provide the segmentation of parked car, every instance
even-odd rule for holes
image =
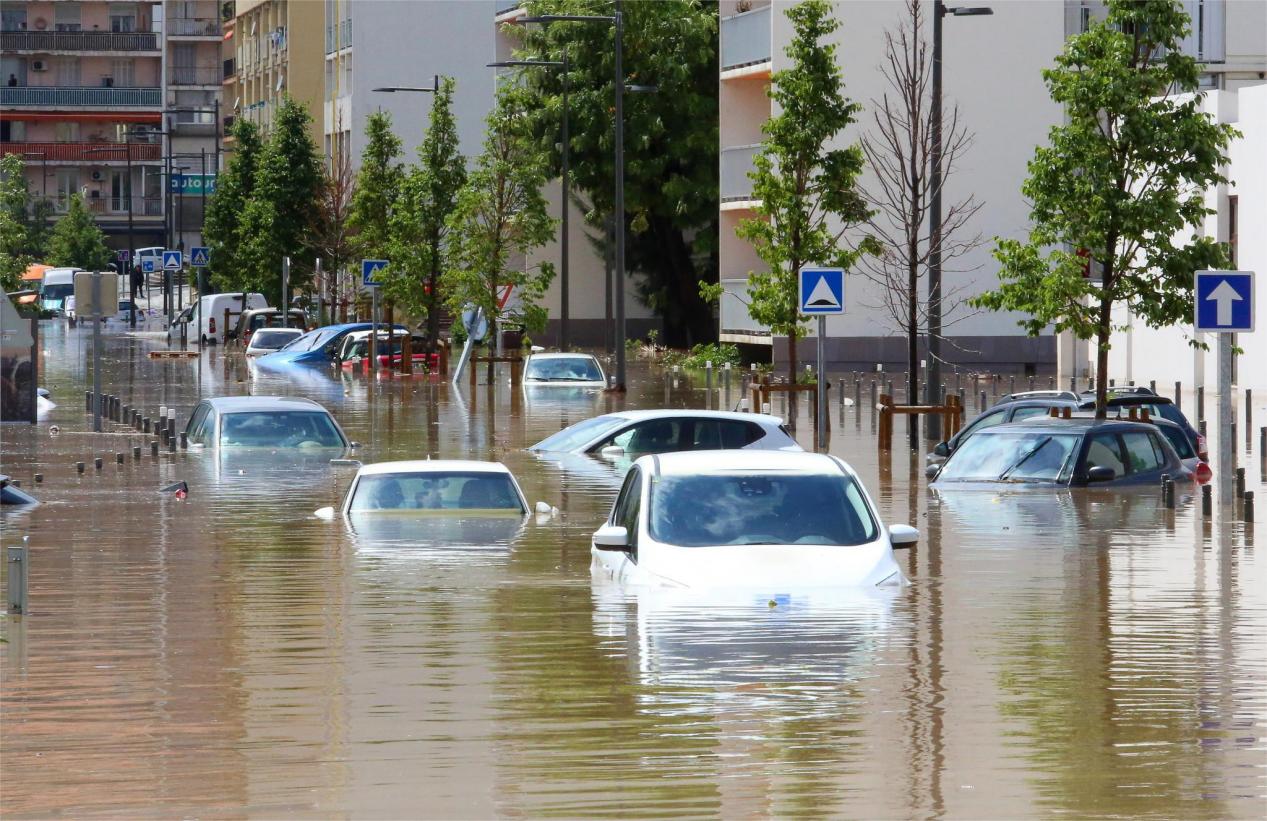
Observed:
[[[346,449],[352,445],[328,410],[316,402],[306,398],[237,396],[205,399],[196,406],[186,427],[188,441],[191,447],[222,448],[257,448],[310,450],[319,448]]]
[[[345,336],[356,331],[367,331],[375,326],[370,323],[346,323],[326,326],[312,330],[295,340],[279,351],[256,358],[261,367],[270,368],[284,368],[291,365],[324,365],[335,361]],[[408,330],[400,324],[392,327],[404,333]],[[384,329],[384,325],[380,323],[377,327]]]
[[[531,353],[524,362],[523,379],[525,385],[538,386],[594,387],[601,388],[607,387],[606,377],[597,359],[590,354],[564,353]]]
[[[343,368],[348,369],[363,367],[369,355],[370,330],[352,332],[344,337],[337,359]],[[377,332],[376,351],[379,368],[398,369],[402,360],[405,333],[389,333],[381,329]],[[439,371],[439,353],[426,353],[428,342],[427,337],[417,334],[411,334],[411,360],[416,370]],[[389,354],[388,348],[390,344],[391,350]]]
[[[267,308],[252,308],[242,312],[238,315],[236,324],[228,333],[226,341],[239,341],[245,345],[249,344],[252,333],[262,328],[283,328],[281,308],[269,307]],[[303,310],[298,308],[291,308],[288,313],[286,327],[303,331],[307,329],[307,319]]]
[[[919,531],[901,524],[884,529],[866,492],[853,470],[838,458],[821,454],[730,451],[710,454],[674,453],[639,458],[631,467],[605,524],[592,535],[592,563],[617,581],[696,587],[756,586],[805,587],[870,586],[904,582],[892,549],[915,545]]]
[[[340,511],[344,516],[398,514],[437,514],[467,512],[525,515],[529,512],[528,504],[513,474],[502,463],[465,460],[414,460],[376,463],[360,467],[346,494]],[[333,514],[333,508],[323,508],[316,515],[325,518]]]
[[[1150,415],[1148,422],[1159,430],[1171,445],[1186,469],[1190,471],[1199,484],[1207,484],[1212,477],[1212,471],[1208,463],[1197,454],[1188,434],[1183,427],[1160,416]],[[1077,415],[1082,418],[1094,418],[1092,412],[1083,410]]]
[[[979,486],[1014,484],[1061,486],[1159,484],[1162,473],[1181,481],[1195,481],[1195,475],[1185,467],[1164,434],[1154,425],[1124,421],[1098,421],[1092,418],[1055,419],[1051,417],[985,428],[960,445],[943,464],[928,467],[926,473],[939,486],[956,485]]]
[[[779,418],[769,415],[715,411],[665,409],[617,412],[580,421],[531,446],[529,451],[583,453],[615,458],[626,456],[684,451],[744,449],[801,451]]]
[[[12,484],[9,476],[0,474],[0,505],[7,505],[22,506],[39,504],[38,500]]]
[[[1208,452],[1206,438],[1190,423],[1186,417],[1170,398],[1157,395],[1146,387],[1127,386],[1111,388],[1108,395],[1108,414],[1119,418],[1128,416],[1131,409],[1135,409],[1138,414],[1147,409],[1151,417],[1161,417],[1178,425],[1183,428],[1199,458],[1208,462]],[[1085,391],[1080,396],[1081,400],[1080,409],[1095,410],[1095,395],[1093,391]]]
[[[202,296],[174,319],[168,331],[169,340],[180,335],[180,325],[188,324],[187,338],[207,344],[219,341],[228,330],[225,326],[225,311],[229,311],[229,322],[233,323],[244,310],[267,308],[267,300],[262,294],[237,292],[213,294]]]
[[[265,328],[255,331],[251,336],[245,352],[246,356],[257,356],[271,353],[280,349],[304,333],[302,328]]]

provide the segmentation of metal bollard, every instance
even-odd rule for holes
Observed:
[[[1209,484],[1202,486],[1202,496],[1201,503],[1202,515],[1206,517],[1210,517],[1212,512],[1212,488]]]
[[[125,458],[125,454],[122,452],[117,452],[116,455],[116,464],[120,465],[124,464]]]
[[[1163,506],[1167,508],[1174,508],[1173,483],[1170,474],[1162,474],[1161,479]]]
[[[872,416],[874,417],[878,400],[878,395],[877,384],[875,380],[871,380],[871,402]]]
[[[100,471],[103,466],[103,461],[102,457],[95,457],[94,462],[94,466],[95,470]]]
[[[1200,419],[1198,426],[1199,432],[1203,437],[1207,435],[1207,424],[1205,419]]]
[[[986,408],[987,398],[986,391],[982,390],[980,392],[978,410],[982,411]]]
[[[860,411],[861,383],[855,374],[854,387],[854,400],[855,412]],[[1267,428],[1264,428],[1265,435],[1267,435]]]
[[[705,389],[709,394],[709,401],[711,401],[711,394],[713,387],[713,364],[711,360],[707,360],[705,366]]]
[[[1254,520],[1254,491],[1246,491],[1243,503],[1243,521],[1251,524]]]
[[[1260,459],[1267,460],[1267,426],[1260,428],[1260,443],[1259,447],[1260,455]]]
[[[1073,393],[1077,393],[1076,377],[1070,377],[1069,384],[1069,390]]]
[[[28,537],[24,537],[22,546],[11,546],[7,548],[8,593],[8,614],[13,615],[23,615],[27,613],[28,585],[27,581],[28,573]]]
[[[1015,375],[1011,375],[1009,381],[1009,394],[1015,394]]]
[[[159,449],[159,442],[156,440],[151,442],[151,455],[154,459],[158,457]]]
[[[1243,499],[1246,493],[1245,486],[1245,467],[1237,467],[1235,475],[1235,497],[1239,499]]]
[[[1245,427],[1247,439],[1247,448],[1252,434],[1252,389],[1247,388],[1244,392],[1245,394]]]
[[[33,477],[34,483],[39,484],[43,482],[43,474],[39,473],[35,473]]]
[[[1176,381],[1174,391],[1174,405],[1176,409],[1182,411],[1182,404],[1181,400],[1182,396],[1181,385],[1181,381]]]
[[[1055,377],[1049,377],[1049,381],[1048,388],[1050,390],[1055,390]]]
[[[87,413],[91,413],[93,409],[93,395],[91,391],[85,391],[85,410]]]
[[[1109,388],[1111,389],[1115,387],[1116,387],[1116,380],[1114,379],[1110,379],[1109,382]]]
[[[78,474],[83,474],[85,471],[85,463],[81,461],[75,463]]]
[[[177,444],[175,436],[169,434],[167,441],[167,449],[169,453],[174,453],[177,449]]]
[[[1204,387],[1199,385],[1196,389],[1197,415],[1198,420],[1204,420]]]
[[[179,432],[179,445],[181,450],[187,450],[188,446],[187,436],[186,432]]]
[[[1035,387],[1035,377],[1033,376],[1028,377],[1029,391],[1034,391]]]
[[[133,446],[132,450],[132,454],[133,460],[139,460],[141,456],[141,446]]]
[[[1156,394],[1156,380],[1150,380],[1150,391],[1154,394]]]
[[[725,363],[723,370],[723,387],[726,393],[729,394],[731,387],[731,379],[732,367],[731,363]]]
[[[150,417],[144,417],[142,421],[142,429],[143,433],[147,434],[151,433],[151,421]]]

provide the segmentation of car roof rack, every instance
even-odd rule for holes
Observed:
[[[1081,397],[1073,392],[1065,390],[1037,390],[1007,394],[998,399],[996,404],[1002,404],[1015,401],[1034,399],[1044,399],[1065,400],[1075,402],[1081,401]]]

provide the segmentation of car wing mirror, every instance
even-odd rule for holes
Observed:
[[[625,455],[625,449],[618,445],[611,445],[601,448],[598,454],[602,457],[608,459],[617,459]]]
[[[935,479],[940,470],[940,465],[930,465],[925,468],[925,477],[930,480]]]
[[[317,509],[313,514],[316,518],[328,521],[335,519],[335,511],[333,507],[328,506]]]
[[[933,448],[933,453],[937,456],[944,458],[950,456],[950,449],[948,443],[944,441],[939,443]]]
[[[894,549],[908,548],[917,544],[919,539],[919,531],[914,527],[907,525],[891,525],[889,528],[889,536],[891,544]]]
[[[598,550],[627,551],[629,546],[628,533],[624,526],[614,525],[603,525],[593,534],[593,544]]]
[[[1116,478],[1116,473],[1113,468],[1105,466],[1091,466],[1087,472],[1087,482],[1094,483],[1110,481]]]

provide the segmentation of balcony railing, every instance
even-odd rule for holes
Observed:
[[[220,85],[224,78],[223,69],[219,66],[172,66],[168,85],[175,86],[202,85]]]
[[[106,194],[94,197],[90,196],[84,199],[85,209],[92,214],[126,218],[128,211],[128,200],[127,196],[117,197]],[[163,201],[161,197],[146,197],[134,196],[132,200],[132,217],[158,217],[163,215]],[[69,197],[62,195],[50,197],[56,213],[65,213],[69,206]]]
[[[39,155],[25,158],[28,165],[44,162],[56,164],[75,163],[99,164],[109,162],[127,162],[129,146],[121,143],[49,142],[0,142],[0,154],[26,154]],[[134,143],[130,145],[132,162],[156,161],[162,158],[161,145],[154,143]]]
[[[151,32],[118,33],[105,31],[5,31],[0,34],[0,50],[6,52],[27,51],[42,52],[65,51],[85,52],[102,51],[133,52],[159,50],[158,34]]]
[[[751,318],[748,311],[750,298],[747,293],[747,282],[746,278],[726,278],[721,280],[722,292],[719,303],[719,330],[723,333],[738,333],[760,335],[769,335],[769,329]]]
[[[721,69],[725,70],[770,61],[772,56],[772,36],[771,32],[772,6],[766,6],[722,19],[720,29]]]
[[[748,145],[723,148],[720,153],[720,195],[723,202],[752,200],[752,182],[748,175],[754,168],[753,159],[761,148],[761,143]]]
[[[214,18],[188,18],[176,17],[167,19],[165,26],[166,31],[169,36],[221,36],[221,20]]]
[[[156,108],[162,105],[161,89],[154,87],[122,88],[98,87],[6,86],[0,88],[0,105],[7,107],[55,107],[74,108],[83,107]]]

